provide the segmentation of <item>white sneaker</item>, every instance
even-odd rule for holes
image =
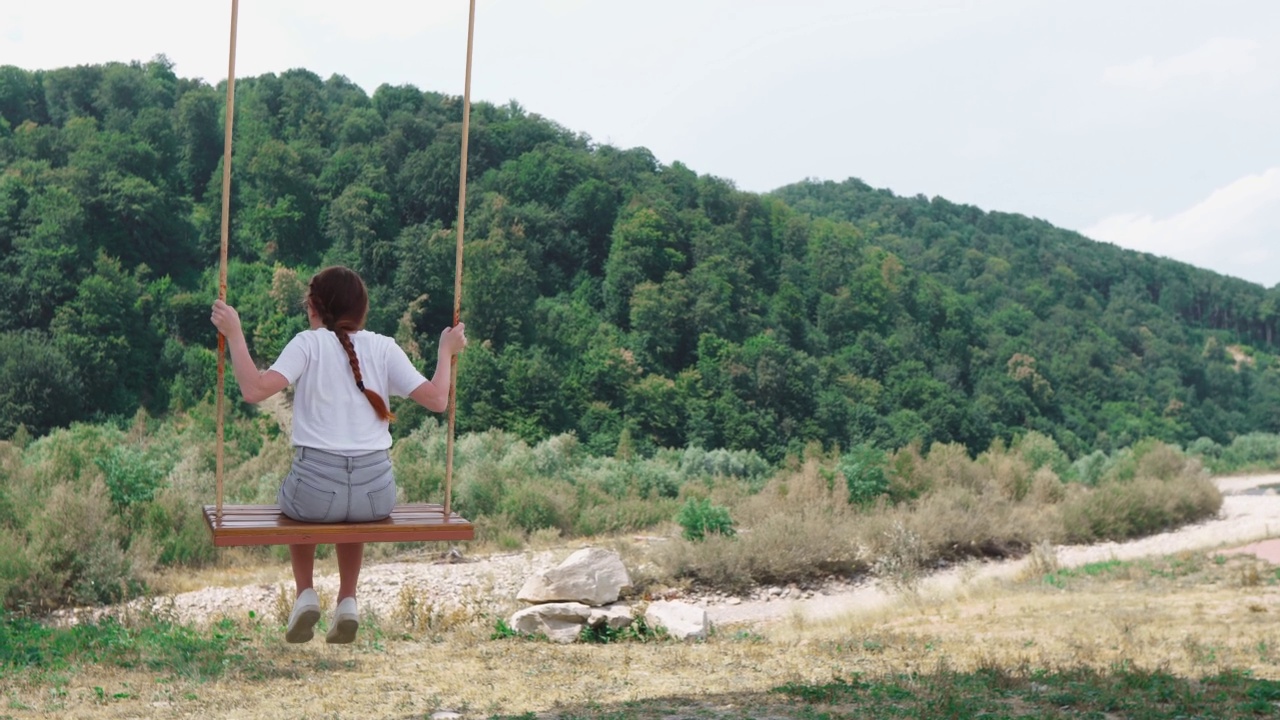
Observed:
[[[335,611],[333,622],[326,636],[326,642],[332,644],[345,644],[353,642],[357,633],[359,623],[357,603],[355,597],[348,597],[340,601]]]
[[[309,588],[298,595],[290,617],[285,636],[287,643],[304,643],[310,641],[314,634],[313,629],[320,617],[320,609],[318,596],[314,590]]]

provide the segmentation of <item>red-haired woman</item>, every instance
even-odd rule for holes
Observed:
[[[278,502],[285,515],[301,522],[373,522],[391,515],[397,492],[388,451],[392,443],[388,425],[392,418],[385,397],[408,397],[435,413],[447,409],[450,359],[467,345],[464,323],[442,331],[437,364],[431,381],[421,375],[393,339],[363,329],[369,305],[366,287],[357,272],[344,267],[327,267],[310,280],[305,305],[311,328],[295,336],[268,370],[259,371],[248,351],[237,310],[221,301],[214,302],[210,319],[227,340],[235,377],[245,402],[257,403],[294,384],[292,440],[296,450],[292,466],[279,491]],[[320,615],[319,599],[312,585],[316,545],[292,545],[289,550],[298,595],[286,631],[287,642],[309,642]],[[355,594],[363,556],[363,543],[336,544],[340,584],[334,620],[325,639],[332,644],[353,642],[359,620]]]

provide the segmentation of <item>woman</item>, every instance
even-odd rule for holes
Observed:
[[[436,369],[430,381],[419,373],[393,339],[363,329],[369,306],[366,287],[357,272],[344,267],[328,267],[310,280],[305,303],[310,329],[295,336],[268,370],[259,371],[250,356],[236,309],[219,300],[212,306],[211,321],[227,340],[236,381],[246,402],[256,404],[295,384],[292,442],[296,449],[291,469],[281,485],[277,500],[285,516],[304,522],[366,522],[389,517],[395,502],[396,489],[389,455],[391,415],[385,397],[408,397],[436,413],[447,408],[451,357],[467,346],[464,323],[442,331]],[[320,616],[319,600],[312,584],[316,545],[290,545],[290,554],[297,595],[285,636],[290,643],[309,642]],[[336,544],[340,581],[337,607],[326,641],[330,643],[351,643],[359,627],[356,588],[363,557],[363,543]]]

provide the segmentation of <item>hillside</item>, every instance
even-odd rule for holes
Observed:
[[[1073,456],[1127,445],[1148,436],[1181,443],[1280,429],[1276,292],[1180,264],[1099,244],[1036,220],[871,189],[858,181],[799,184],[762,196],[675,163],[662,166],[647,150],[604,146],[518,106],[478,104],[473,108],[464,318],[475,342],[459,367],[459,430],[507,429],[531,440],[570,430],[599,454],[691,446],[755,449],[774,461],[808,443],[899,447],[916,440],[961,442],[974,452],[1033,428],[1052,436]],[[147,62],[33,71],[0,66],[0,296],[9,312],[0,317],[0,438],[23,425],[36,434],[73,422],[192,407],[212,392],[214,336],[206,312],[215,291],[220,197],[223,89],[176,76],[164,57]],[[308,274],[325,263],[345,263],[360,271],[372,287],[370,328],[416,344],[427,358],[451,308],[461,102],[455,97],[385,84],[370,95],[344,78],[293,71],[237,80],[230,299],[242,312],[256,357],[269,360],[304,323],[298,302]],[[397,433],[409,432],[423,416],[403,406]]]

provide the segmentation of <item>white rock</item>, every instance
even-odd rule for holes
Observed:
[[[633,614],[632,609],[627,603],[616,603],[602,607],[592,609],[586,623],[592,627],[606,626],[612,629],[617,630],[630,626],[633,621]]]
[[[686,603],[662,601],[650,603],[645,614],[646,623],[651,627],[664,628],[671,637],[682,640],[689,639],[706,639],[710,626],[706,610]]]
[[[452,711],[444,710],[433,712],[430,716],[430,720],[459,720],[463,717],[462,714]]]
[[[597,548],[587,548],[575,552],[557,567],[535,574],[528,579],[517,595],[518,600],[528,603],[578,602],[593,606],[603,606],[617,601],[621,592],[632,585],[626,569],[617,553]]]
[[[592,616],[593,608],[582,603],[566,602],[564,603],[546,603],[525,608],[513,614],[510,621],[511,627],[518,632],[525,634],[543,634],[556,643],[570,643],[577,640],[583,628]]]

